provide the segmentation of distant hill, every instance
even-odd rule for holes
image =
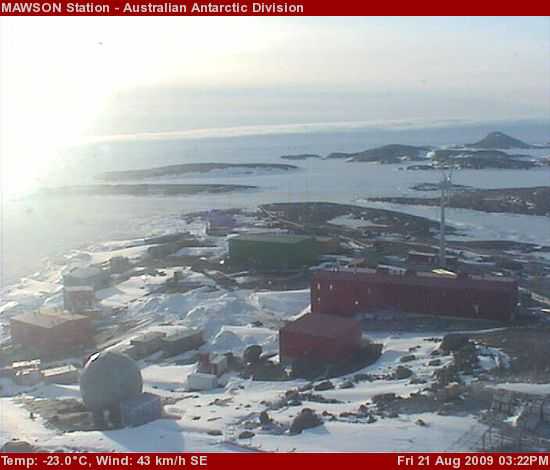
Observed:
[[[314,159],[318,159],[323,158],[319,155],[315,154],[298,154],[294,155],[284,155],[280,157],[281,159],[292,160],[304,160],[312,158]]]
[[[525,149],[538,148],[538,147],[526,143],[501,132],[492,132],[479,141],[471,144],[465,144],[465,147],[484,149]]]
[[[336,153],[330,154],[327,158],[336,159],[334,158],[344,159],[348,159],[353,162],[370,162],[393,163],[398,163],[405,160],[422,160],[431,149],[430,147],[425,147],[396,144],[390,144],[385,146],[369,149],[361,152],[353,153]]]

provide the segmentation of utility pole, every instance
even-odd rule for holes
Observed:
[[[450,188],[451,182],[452,173],[452,169],[447,172],[443,168],[442,173],[440,204],[440,236],[439,259],[439,263],[442,268],[446,267],[446,251],[445,230],[446,226],[445,217],[445,211],[448,198],[448,192]]]

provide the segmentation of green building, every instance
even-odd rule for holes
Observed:
[[[312,237],[308,236],[270,233],[271,234],[252,234],[242,235],[229,239],[229,252],[230,260],[236,264],[265,269],[282,269],[297,268],[315,263],[319,256],[319,247],[317,241]]]

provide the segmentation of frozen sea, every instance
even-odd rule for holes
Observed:
[[[298,170],[286,173],[234,174],[223,172],[217,174],[148,180],[155,183],[206,183],[254,185],[259,189],[237,193],[172,197],[146,196],[41,197],[26,195],[4,200],[0,287],[8,286],[22,277],[41,270],[47,259],[62,255],[70,250],[107,240],[125,239],[186,229],[180,218],[182,213],[215,208],[255,208],[258,204],[274,202],[324,201],[370,205],[365,199],[371,196],[434,195],[410,190],[413,184],[438,181],[440,174],[433,171],[403,171],[402,166],[314,159],[296,161],[282,160],[281,155],[319,152],[323,156],[336,151],[351,152],[391,143],[422,145],[450,145],[478,140],[488,132],[498,129],[533,143],[548,141],[550,131],[540,124],[504,123],[471,125],[390,129],[377,128],[327,130],[312,132],[279,133],[275,130],[265,135],[200,136],[180,138],[131,139],[83,145],[66,151],[67,157],[63,168],[52,168],[51,175],[45,175],[43,183],[47,185],[89,183],[97,183],[96,175],[102,171],[145,168],[181,163],[203,162],[260,163],[286,163],[298,166]],[[466,238],[518,240],[550,245],[550,218],[500,214],[489,214],[472,211],[450,209],[447,220],[462,229]],[[454,174],[454,183],[483,188],[516,187],[550,185],[550,167],[543,169],[516,171],[503,170],[459,171]],[[385,207],[438,219],[437,208],[377,204],[376,207]],[[529,153],[536,157],[550,155],[550,150],[518,151],[512,153]]]

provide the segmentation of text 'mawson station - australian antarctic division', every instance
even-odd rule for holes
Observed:
[[[206,3],[196,2],[172,2],[154,3],[126,2],[119,4],[113,4],[97,2],[25,2],[10,2],[2,3],[2,14],[36,14],[40,13],[49,14],[62,13],[87,14],[154,14],[158,15],[183,14],[226,14],[235,15],[258,14],[304,14],[304,5],[300,3],[239,2],[225,3],[210,2]]]

